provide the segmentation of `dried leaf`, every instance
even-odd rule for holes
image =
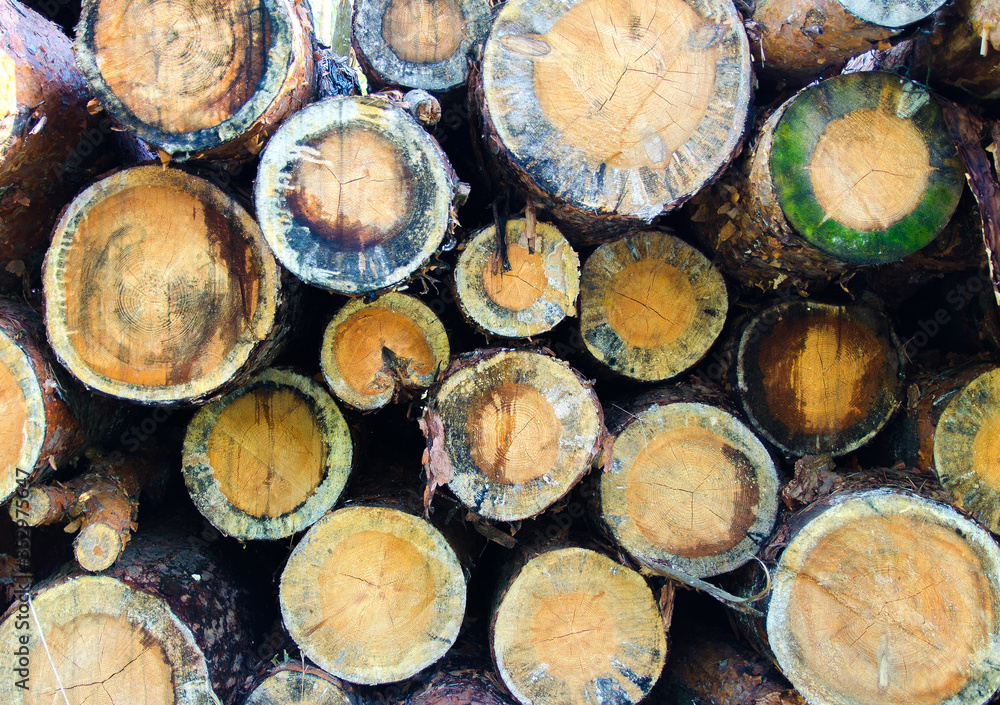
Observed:
[[[834,465],[830,453],[814,456],[804,456],[795,463],[794,477],[782,490],[781,495],[784,502],[791,510],[809,504],[842,488],[845,483],[844,477],[833,471]]]

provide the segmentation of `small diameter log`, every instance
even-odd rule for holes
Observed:
[[[550,330],[565,318],[576,314],[576,300],[579,292],[580,266],[579,257],[556,227],[548,224],[535,222],[529,227],[526,220],[507,221],[505,239],[499,243],[494,225],[477,232],[466,244],[455,268],[456,297],[464,315],[486,334],[510,338],[527,338]]]
[[[128,545],[117,565],[102,575],[75,574],[55,579],[33,591],[32,602],[18,601],[0,625],[0,655],[9,663],[16,663],[15,651],[26,637],[30,661],[28,689],[18,688],[13,677],[0,679],[0,700],[10,705],[35,705],[39,703],[128,703],[132,705],[215,705],[230,702],[244,676],[244,651],[250,647],[242,594],[231,574],[212,556],[208,544],[190,536],[155,536],[144,532]]]
[[[87,125],[87,94],[85,81],[74,63],[72,44],[59,27],[15,0],[1,0],[0,5],[0,286],[8,289],[20,284],[23,272],[37,270],[47,246],[52,226],[60,208],[70,200],[75,183],[68,163]]]
[[[320,353],[320,365],[327,384],[339,399],[353,407],[365,411],[376,410],[392,402],[405,389],[423,389],[431,386],[447,366],[450,358],[450,346],[445,328],[433,311],[416,298],[395,292],[389,292],[370,303],[355,299],[343,307],[334,317],[326,328]]]
[[[762,0],[755,4],[751,18],[754,38],[754,54],[759,57],[763,72],[801,85],[817,77],[828,69],[842,64],[851,58],[871,50],[874,46],[900,33],[904,27],[926,18],[944,4],[945,0],[825,0],[803,3],[792,0]]]
[[[0,426],[0,503],[4,502],[15,492],[43,479],[53,470],[76,457],[90,440],[95,440],[104,426],[111,424],[111,408],[92,401],[76,388],[56,362],[46,340],[41,320],[29,307],[10,300],[0,299],[0,409],[3,413],[3,422]]]
[[[187,489],[197,509],[223,534],[239,539],[277,539],[287,537],[312,525],[336,503],[346,485],[352,466],[353,447],[348,427],[333,399],[317,381],[290,371],[272,368],[215,402],[199,409],[188,426],[182,454],[182,468]]]
[[[352,683],[373,684],[393,682],[408,678],[441,658],[455,641],[465,612],[466,582],[460,562],[444,536],[428,522],[407,512],[380,506],[351,506],[331,512],[314,525],[293,551],[282,574],[279,597],[284,624],[304,655],[330,673]]]
[[[235,386],[268,363],[285,339],[288,289],[283,291],[281,273],[255,222],[242,207],[209,182],[177,170],[150,166],[122,170],[90,186],[77,197],[59,219],[43,271],[47,329],[52,346],[61,362],[88,387],[113,396],[143,403],[198,402],[215,397],[228,385]]]
[[[738,418],[721,408],[703,403],[671,400],[667,397],[664,401],[640,404],[628,412],[615,430],[610,463],[600,477],[600,515],[616,542],[640,563],[655,572],[681,573],[698,579],[731,571],[749,561],[772,533],[778,509],[778,479],[776,467],[763,444]]]
[[[311,285],[347,294],[371,292],[399,285],[419,269],[438,248],[453,223],[452,208],[460,185],[439,145],[407,113],[380,98],[336,97],[312,104],[285,122],[264,150],[256,182],[255,198],[260,225],[277,258],[294,274]]]
[[[587,259],[581,274],[580,327],[587,349],[598,360],[619,374],[643,381],[664,380],[679,374],[694,365],[709,349],[721,331],[728,311],[728,300],[723,277],[701,253],[675,236],[663,232],[643,231],[601,246]]]
[[[925,52],[932,86],[942,84],[960,89],[974,99],[992,101],[1000,98],[1000,63],[997,59],[997,53],[1000,49],[1000,8],[994,0],[957,0],[940,11],[935,20],[934,30],[926,40]]]
[[[267,139],[283,119],[311,100],[315,91],[314,44],[309,5],[288,0],[222,0],[215,2],[152,0],[84,0],[75,45],[77,60],[94,95],[122,127],[176,158],[241,159],[259,153]]]
[[[662,677],[677,699],[678,705],[690,703],[694,705],[806,705],[806,701],[776,674],[768,661],[738,641],[733,635],[713,631],[706,633],[700,629],[698,633],[681,635],[672,633],[670,658]]]
[[[775,198],[789,224],[809,243],[843,261],[869,265],[895,261],[925,246],[948,224],[964,188],[963,168],[953,141],[948,135],[938,103],[920,86],[890,73],[860,72],[839,76],[807,88],[793,98],[777,122],[768,154],[760,156],[769,160]]]
[[[933,439],[934,469],[943,486],[953,494],[955,505],[981,522],[993,532],[1000,531],[1000,369],[992,369],[981,374],[964,386],[948,403],[937,424]]]
[[[478,55],[490,28],[490,6],[487,0],[360,0],[353,5],[353,47],[366,73],[378,84],[443,92],[465,83],[470,60]]]
[[[12,518],[31,526],[67,523],[66,532],[79,531],[73,543],[74,555],[80,566],[90,572],[102,571],[112,566],[128,543],[137,524],[139,494],[146,489],[163,482],[168,469],[165,463],[136,456],[122,458],[103,458],[92,461],[90,471],[64,484],[39,485],[28,489],[27,497],[13,501],[9,509]]]
[[[591,0],[555,5],[539,0],[521,0],[502,5],[484,48],[480,81],[476,89],[490,150],[521,184],[560,219],[563,232],[576,244],[602,242],[642,225],[687,200],[726,167],[741,144],[751,93],[750,48],[739,16],[730,0],[657,0],[636,6]]]
[[[808,702],[823,705],[982,705],[999,688],[1000,676],[994,657],[1000,645],[1000,553],[995,542],[983,529],[948,506],[894,490],[882,489],[833,496],[803,511],[773,572],[766,621],[766,638],[783,673]]]
[[[290,662],[272,669],[254,688],[242,705],[362,705],[363,701],[355,694],[352,688],[319,668],[301,663]]]
[[[525,350],[478,351],[456,362],[437,392],[431,408],[439,417],[439,431],[428,423],[428,452],[433,476],[445,478],[450,489],[462,503],[484,518],[503,521],[515,521],[537,515],[565,494],[587,473],[602,444],[603,412],[593,391],[569,365],[551,356]]]
[[[600,553],[576,547],[549,550],[532,558],[516,572],[507,586],[501,591],[491,624],[491,645],[496,667],[506,687],[523,705],[582,705],[605,702],[626,705],[639,702],[651,689],[663,669],[667,650],[664,625],[651,589],[640,575]]]
[[[735,392],[752,424],[767,440],[789,455],[845,454],[867,443],[887,422],[900,404],[904,374],[901,350],[884,314],[863,306],[836,306],[797,300],[771,307],[753,318],[742,332],[738,348]]]
[[[420,689],[405,700],[405,705],[512,705],[512,701],[497,685],[494,681],[495,676],[482,670],[473,669],[447,670],[436,672]]]

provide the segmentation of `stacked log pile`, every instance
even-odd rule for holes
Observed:
[[[0,0],[0,498],[8,513],[0,527],[0,703],[274,705],[615,704],[983,705],[1000,690],[1000,464],[1000,187],[994,154],[1000,139],[1000,10],[995,2],[733,0],[356,0],[338,5],[354,24],[345,58],[317,42],[306,1],[69,0],[65,7]],[[93,129],[109,138],[82,150]]]

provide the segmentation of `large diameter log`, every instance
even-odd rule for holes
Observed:
[[[795,229],[783,213],[772,171],[771,156],[776,128],[794,99],[783,103],[754,128],[751,150],[717,182],[694,197],[691,203],[691,222],[699,239],[714,256],[714,260],[725,273],[750,288],[769,289],[793,289],[804,295],[817,292],[836,280],[846,281],[858,271],[856,264],[817,247]],[[981,256],[970,233],[982,228],[971,194],[966,193],[961,196],[955,213],[941,232],[921,248],[877,270],[871,270],[873,283],[898,295],[906,290],[897,284],[901,281],[910,289],[916,276],[928,278],[941,272],[964,270],[978,265]],[[867,248],[880,247],[881,234],[866,234]],[[859,130],[857,146],[871,145],[866,130]],[[866,179],[879,180],[880,175],[871,173]]]
[[[363,705],[364,701],[356,694],[349,684],[345,684],[321,669],[301,663],[291,662],[271,669],[255,686],[242,705]]]
[[[91,400],[70,380],[58,364],[47,343],[41,320],[28,306],[0,298],[0,408],[5,412],[0,427],[0,503],[5,502],[17,489],[40,481],[53,470],[76,457],[87,445],[113,424],[112,406]]]
[[[178,170],[149,166],[120,171],[88,187],[68,207],[57,224],[43,270],[47,333],[58,358],[83,384],[102,393],[142,403],[197,402],[218,396],[226,386],[235,386],[267,364],[285,340],[289,291],[282,283],[282,274],[256,223],[239,204],[206,181]]]
[[[354,300],[345,305],[332,319],[325,330],[320,355],[320,364],[325,381],[340,400],[355,408],[365,411],[375,410],[388,404],[405,389],[421,390],[430,387],[447,367],[450,356],[450,346],[445,328],[433,311],[417,299],[397,292],[388,292],[371,303]]]
[[[879,489],[831,496],[794,517],[788,542],[773,573],[766,618],[766,638],[781,670],[809,703],[828,705],[982,705],[1000,687],[1000,672],[994,660],[1000,644],[1000,550],[985,530],[950,507],[898,491]]]
[[[461,564],[445,537],[427,521],[406,512],[381,506],[351,506],[332,512],[315,524],[293,551],[282,574],[279,598],[284,624],[304,655],[330,673],[351,683],[376,684],[399,681],[409,677],[440,659],[455,641],[464,616],[466,600],[466,583]]]
[[[314,103],[285,122],[265,148],[256,180],[255,201],[263,233],[280,261],[299,278],[312,285],[347,294],[358,294],[389,288],[405,281],[437,250],[452,225],[452,208],[460,185],[439,145],[409,115],[381,98],[337,97]]]
[[[764,310],[748,323],[741,334],[737,355],[735,392],[749,419],[762,436],[784,452],[796,456],[822,454],[843,455],[864,445],[883,428],[901,403],[904,369],[902,351],[886,317],[875,309],[859,306],[838,306],[794,300]]]
[[[900,33],[904,27],[926,18],[944,4],[944,0],[896,0],[889,2],[878,0],[821,0],[817,2],[803,3],[792,0],[763,0],[754,5],[751,18],[755,39],[754,54],[758,55],[763,71],[773,76],[801,84],[817,77],[828,69],[842,64],[851,58],[869,51],[878,44]]]
[[[275,539],[287,537],[312,525],[336,503],[347,482],[352,466],[353,447],[349,430],[331,395],[316,381],[287,370],[271,368],[221,399],[201,408],[189,423],[182,453],[182,468],[188,491],[197,509],[223,534],[240,539]]]
[[[71,43],[57,26],[15,0],[3,0],[0,4],[0,286],[11,288],[20,282],[20,272],[38,267],[47,245],[51,229],[60,208],[71,198],[74,185],[72,170],[67,165],[87,125],[87,93],[85,81],[74,63]]]
[[[730,571],[749,561],[772,533],[778,509],[778,479],[776,467],[766,448],[747,426],[725,409],[706,403],[687,401],[667,395],[625,407],[619,423],[613,423],[611,461],[600,477],[600,514],[616,542],[641,564],[654,572],[704,578]]]
[[[663,0],[636,5],[595,0],[553,4],[538,0],[519,0],[502,6],[484,48],[480,83],[477,88],[489,149],[523,186],[560,219],[573,243],[605,241],[629,228],[638,227],[687,200],[728,165],[741,144],[751,93],[750,51],[741,21],[730,0],[699,2]]]
[[[490,7],[487,0],[360,0],[354,4],[352,42],[358,58],[367,73],[378,84],[440,92],[447,91],[465,83],[470,61],[478,55],[490,27]]]
[[[139,3],[121,0],[86,0],[82,5],[76,40],[76,58],[94,95],[121,126],[176,158],[245,158],[258,153],[280,122],[311,100],[315,90],[314,45],[309,5],[288,0],[222,0],[207,5],[196,1],[143,0]]]
[[[580,275],[579,257],[556,227],[549,224],[518,219],[507,221],[503,242],[498,241],[495,225],[488,227],[475,234],[465,245],[454,270],[456,297],[463,313],[477,327],[487,334],[510,338],[528,338],[550,330],[566,317],[575,315]]]
[[[0,679],[0,700],[11,705],[35,705],[39,703],[129,703],[133,705],[216,705],[229,702],[244,677],[244,652],[249,645],[242,591],[203,540],[179,535],[168,537],[143,534],[129,545],[116,567],[101,575],[74,574],[56,579],[34,590],[31,602],[18,601],[0,625],[0,652],[7,663],[16,663],[15,651],[26,641],[29,660],[27,689],[18,688],[13,677]]]
[[[568,492],[590,468],[602,445],[603,411],[592,389],[568,364],[547,355],[529,351],[501,350],[476,352],[455,363],[432,400],[431,422],[426,424],[430,470],[465,505],[484,518],[503,521],[514,521],[537,515]]]
[[[501,590],[491,621],[491,646],[497,670],[508,689],[522,705],[582,705],[595,702],[610,702],[626,705],[639,702],[652,688],[664,667],[667,649],[664,625],[652,591],[640,575],[600,553],[586,549],[573,547],[548,550],[528,560]]]
[[[991,369],[980,374],[963,386],[959,392],[948,401],[938,421],[933,436],[934,469],[943,486],[954,495],[954,504],[995,532],[1000,530],[1000,450],[997,446],[1000,442],[1000,369]]]
[[[598,360],[619,374],[643,381],[664,380],[679,374],[697,363],[711,346],[721,331],[728,311],[728,299],[724,280],[716,268],[696,249],[669,233],[642,231],[598,247],[587,260],[581,273],[580,320],[581,332],[588,351]]]

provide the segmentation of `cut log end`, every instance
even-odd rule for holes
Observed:
[[[771,147],[770,162],[776,194],[788,222],[810,243],[844,261],[862,264],[878,264],[897,260],[924,247],[946,226],[957,205],[965,182],[954,145],[946,132],[940,108],[925,89],[889,73],[861,72],[840,76],[808,88],[795,97],[778,122]]]
[[[440,92],[454,88],[465,82],[468,68],[468,58],[475,54],[489,30],[489,4],[483,0],[362,0],[354,5],[353,39],[359,58],[377,83]]]
[[[662,0],[640,7],[586,0],[567,7],[534,2],[511,3],[502,7],[484,49],[482,84],[486,116],[515,165],[538,187],[579,209],[648,219],[690,197],[728,163],[741,140],[750,96],[750,56],[746,37],[732,4],[723,2],[691,3],[681,0]],[[536,32],[536,27],[547,27],[543,35]]]
[[[511,338],[530,337],[550,330],[566,317],[574,315],[579,287],[579,257],[556,227],[543,223],[534,223],[534,237],[529,234],[524,220],[507,221],[504,247],[510,268],[505,270],[494,226],[481,230],[467,243],[456,267],[455,280],[458,301],[465,315],[486,333]]]
[[[114,564],[124,547],[121,532],[116,528],[110,525],[101,523],[95,523],[82,528],[74,542],[74,556],[81,567],[90,572],[97,572],[105,570]]]
[[[671,234],[655,232],[640,232],[600,247],[587,259],[581,275],[581,328],[587,348],[594,357],[618,373],[644,381],[663,380],[677,375],[696,363],[707,351],[721,331],[728,311],[728,299],[723,278],[707,259],[696,250]]]
[[[850,496],[836,503],[803,528],[784,551],[774,577],[767,621],[767,638],[783,672],[809,702],[826,702],[841,705],[936,705],[942,703],[984,703],[1000,684],[1000,676],[991,659],[1000,638],[1000,618],[996,607],[1000,593],[1000,555],[994,542],[982,529],[944,505],[883,489]]]
[[[643,564],[655,571],[664,568],[700,578],[725,573],[747,562],[755,554],[772,531],[777,512],[778,481],[776,467],[761,442],[741,422],[723,410],[703,404],[683,402],[650,407],[638,413],[614,439],[611,465],[601,477],[601,515],[619,544]]]
[[[367,411],[384,407],[404,388],[427,388],[436,380],[450,359],[450,345],[443,324],[428,307],[415,298],[391,291],[371,303],[355,300],[343,307],[331,321],[325,332],[320,357],[324,378],[338,398],[356,408]]]
[[[829,453],[841,455],[862,446],[878,432],[897,409],[902,391],[902,362],[899,347],[884,315],[862,307],[841,307],[803,302],[781,304],[759,314],[746,328],[741,339],[737,360],[738,394],[748,416],[762,434],[784,452],[794,455]]]
[[[566,364],[539,353],[501,350],[455,372],[444,381],[434,401],[444,429],[444,445],[453,473],[449,486],[462,503],[485,518],[511,522],[536,515],[564,495],[589,469],[600,443],[603,414],[595,395]]]
[[[649,587],[641,576],[597,552],[576,548],[550,550],[530,560],[514,578],[498,605],[492,621],[492,647],[497,669],[507,688],[522,703],[557,702],[578,705],[594,702],[637,703],[649,692],[662,670],[667,653],[663,623]]]
[[[183,470],[190,495],[201,512],[224,534],[242,539],[277,539],[307,528],[334,505],[345,485],[351,468],[352,446],[348,427],[330,395],[315,381],[287,371],[271,369],[222,399],[200,410],[189,426],[183,452]]]
[[[57,225],[44,270],[47,327],[54,351],[75,376],[92,388],[110,395],[146,403],[196,400],[209,397],[244,369],[274,329],[281,299],[279,271],[254,221],[244,209],[209,183],[178,171],[147,166],[119,172],[91,186],[75,199]]]
[[[398,510],[372,506],[354,506],[330,513],[313,527],[291,555],[281,579],[280,600],[284,624],[305,655],[330,673],[349,682],[368,684],[393,682],[409,677],[438,660],[454,643],[465,612],[466,589],[464,575],[455,553],[440,532],[422,519]]]
[[[305,666],[301,668],[290,666],[281,669],[265,678],[249,695],[244,705],[356,705],[356,700],[331,678],[312,667]]]
[[[21,633],[29,640],[30,653],[47,654],[48,666],[31,673],[30,688],[22,689],[15,686],[15,679],[4,679],[0,686],[3,701],[15,705],[28,705],[41,701],[61,701],[67,692],[76,702],[96,701],[133,703],[137,705],[159,705],[176,702],[212,702],[214,697],[209,684],[205,658],[192,636],[162,600],[147,593],[133,589],[116,579],[104,576],[84,576],[71,579],[43,592],[32,600],[31,629],[15,631],[17,621],[28,617],[10,617],[0,625],[0,634],[6,655],[11,659]],[[36,617],[41,627],[45,647],[33,622]]]
[[[5,421],[0,427],[0,502],[4,501],[23,483],[30,477],[39,461],[46,433],[46,410],[41,386],[45,380],[38,379],[37,374],[26,353],[13,338],[4,331],[0,331],[0,414]]]
[[[312,39],[294,5],[283,0],[224,0],[207,4],[185,0],[181,2],[104,0],[87,0],[83,3],[76,44],[77,59],[92,91],[118,122],[168,153],[198,153],[217,149],[256,131],[259,140],[293,107],[297,108],[313,92]]]
[[[446,159],[431,137],[404,111],[376,98],[348,98],[322,100],[297,113],[282,125],[265,149],[258,175],[255,198],[262,229],[278,258],[297,276],[310,284],[350,295],[384,289],[400,283],[416,271],[436,251],[449,227],[455,180]]]
[[[947,406],[938,423],[934,436],[933,450],[935,470],[944,487],[954,494],[956,504],[981,522],[992,531],[1000,530],[1000,370],[990,370],[972,380]]]

